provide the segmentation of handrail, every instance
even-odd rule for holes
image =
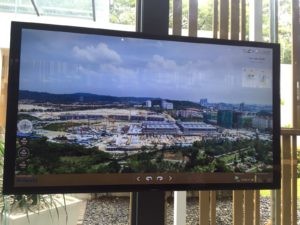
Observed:
[[[281,135],[292,135],[290,136],[296,135],[296,136],[300,135],[300,129],[294,128],[281,128],[281,132],[280,130]]]

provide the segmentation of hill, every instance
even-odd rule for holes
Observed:
[[[74,104],[78,103],[83,104],[124,104],[133,105],[137,104],[144,105],[147,100],[151,100],[153,105],[161,105],[162,99],[157,98],[145,97],[122,97],[103,95],[99,95],[87,93],[60,94],[55,94],[43,92],[36,92],[24,90],[20,90],[19,95],[19,100],[27,100],[36,103],[43,103],[47,102],[55,104]],[[174,109],[196,108],[200,108],[199,104],[194,102],[188,101],[171,100],[167,99],[166,101],[173,103]]]

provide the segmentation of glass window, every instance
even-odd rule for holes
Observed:
[[[35,14],[35,11],[30,0],[0,0],[0,11],[14,13],[18,13]]]
[[[87,27],[95,26],[97,27],[101,27],[105,24],[113,24],[126,25],[125,30],[131,30],[135,27],[136,19],[136,0],[68,0],[70,1],[62,0],[33,0],[35,1],[27,0],[0,0],[0,12],[19,14],[32,14],[36,17],[29,19],[33,22],[43,22],[43,17],[47,16],[54,17],[65,17],[81,19],[95,23],[92,25],[86,24]],[[51,23],[51,18],[47,18],[48,23]],[[73,21],[73,25],[78,25],[78,24]],[[131,26],[130,28],[126,28],[126,26]],[[28,19],[24,20],[28,22]],[[112,29],[116,29],[113,26]]]
[[[93,10],[92,1],[82,0],[72,0],[68,1],[58,0],[36,0],[35,2],[39,12],[42,17],[42,15],[49,16],[57,16],[76,17],[89,19],[93,19]]]
[[[53,24],[74,26],[98,28],[133,31],[136,29],[135,22],[136,24],[136,0],[55,0],[0,0],[0,27],[1,33],[0,44],[0,48],[9,48],[10,32],[10,27],[11,21],[18,21],[44,23]]]

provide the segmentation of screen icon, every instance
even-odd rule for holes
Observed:
[[[145,180],[149,182],[153,180],[153,177],[151,176],[146,176]]]
[[[22,170],[26,169],[27,165],[26,161],[22,161],[18,163],[18,168]]]
[[[239,180],[240,178],[238,176],[234,176],[235,181],[236,180]]]
[[[19,121],[17,125],[18,129],[19,132],[24,133],[30,133],[32,132],[32,128],[33,128],[32,122],[27,119],[22,119],[24,120]]]
[[[164,177],[163,179],[163,176],[157,176],[156,179],[158,181],[163,181]]]
[[[26,147],[21,147],[20,149],[19,147],[18,153],[19,157],[23,158],[27,158],[29,156],[30,150]]]
[[[28,139],[24,137],[23,137],[19,139],[19,144],[23,146],[27,145],[28,143]]]

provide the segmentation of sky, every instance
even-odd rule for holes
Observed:
[[[202,98],[207,98],[209,102],[243,103],[254,104],[272,104],[272,53],[270,49],[252,48],[241,46],[215,45],[200,43],[190,43],[170,41],[131,38],[125,37],[114,37],[101,35],[46,31],[25,29],[22,32],[20,75],[20,89],[24,90],[54,93],[90,93],[102,95],[140,97],[159,98],[175,100],[185,100],[197,102]]]

